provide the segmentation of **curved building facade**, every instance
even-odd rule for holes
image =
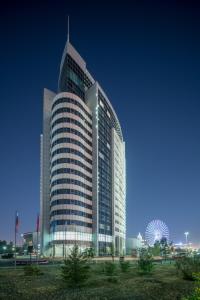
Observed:
[[[64,256],[74,244],[78,244],[82,249],[93,247],[97,255],[109,255],[113,248],[116,254],[123,254],[125,250],[126,224],[125,146],[119,121],[111,104],[101,87],[93,78],[88,71],[85,62],[71,44],[67,41],[61,62],[57,94],[45,89],[43,107],[43,133],[41,137],[41,178],[40,189],[41,218],[40,222],[41,240],[41,251],[43,255]]]

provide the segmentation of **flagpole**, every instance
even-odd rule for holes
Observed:
[[[36,248],[37,254],[36,259],[37,265],[38,263],[38,240],[39,226],[39,215],[38,213],[37,220],[36,229],[37,235],[36,240],[37,250]]]
[[[15,247],[14,259],[15,261],[15,270],[16,268],[16,224],[15,227],[15,243],[14,241]]]
[[[37,237],[36,241],[37,245],[37,255],[36,260],[38,265],[38,230],[37,232]]]
[[[16,268],[16,246],[17,232],[17,210],[15,213],[15,242],[14,240],[15,248],[14,258],[15,270]]]

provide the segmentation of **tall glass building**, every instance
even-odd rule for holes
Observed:
[[[107,255],[114,251],[116,255],[125,253],[126,223],[126,181],[125,148],[122,132],[118,118],[107,96],[97,81],[91,76],[86,67],[86,63],[68,40],[64,50],[61,62],[57,94],[44,88],[43,113],[43,133],[41,137],[41,179],[40,188],[41,198],[40,202],[41,210],[40,230],[41,234],[41,254],[49,256],[64,256],[74,244],[78,244],[82,249],[91,247],[95,249],[96,255]]]

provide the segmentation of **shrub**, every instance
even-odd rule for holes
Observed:
[[[152,271],[153,267],[153,261],[152,256],[149,252],[148,249],[142,249],[140,252],[138,263],[138,267],[141,272],[144,273],[150,273]]]
[[[97,262],[95,265],[94,269],[93,267],[93,272],[96,274],[104,274],[105,272],[105,264],[101,262]]]
[[[38,266],[39,265],[26,265],[24,268],[24,275],[27,276],[38,276],[43,274]]]
[[[112,276],[114,275],[116,270],[116,266],[115,263],[111,262],[105,262],[104,266],[104,270],[107,276]]]
[[[123,273],[124,271],[124,273],[129,271],[130,267],[130,262],[128,261],[120,261],[120,268]]]
[[[103,264],[104,270],[104,272],[107,277],[107,281],[111,283],[117,283],[118,281],[118,277],[116,275],[116,270],[117,266],[116,265],[113,261],[111,262],[112,261],[108,261]]]
[[[160,243],[161,242],[157,241],[155,242],[153,247],[149,249],[151,252],[152,256],[160,256],[161,252]]]
[[[184,300],[199,300],[200,298],[200,273],[195,273],[193,274],[195,281],[196,279],[196,286],[194,291],[192,295],[188,297],[181,299]]]
[[[89,259],[88,257],[85,253],[81,253],[77,245],[75,245],[71,251],[70,255],[69,256],[64,262],[64,266],[61,267],[61,275],[64,281],[70,286],[74,287],[82,285],[88,278],[89,276],[89,271],[90,267],[88,261],[89,263]]]
[[[87,257],[92,259],[93,257],[94,259],[95,253],[95,249],[91,247],[90,248],[86,248],[84,252],[84,255],[88,256]]]
[[[179,274],[184,278],[182,279],[191,280],[195,280],[195,273],[199,273],[200,271],[200,258],[198,257],[184,257],[179,259],[178,259],[175,264]]]

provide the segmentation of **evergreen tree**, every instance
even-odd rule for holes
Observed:
[[[161,254],[160,243],[161,242],[157,241],[153,244],[155,245],[151,248],[152,255],[155,256],[160,256]]]
[[[153,259],[151,254],[149,250],[150,249],[141,249],[140,252],[138,263],[138,267],[140,272],[143,273],[150,273],[152,270],[154,266],[153,263]]]
[[[89,265],[89,258],[86,253],[80,251],[78,246],[76,244],[72,249],[70,254],[66,260],[64,260],[64,266],[62,266],[62,274],[61,274],[63,279],[69,286],[76,287],[81,285],[88,279],[90,266]]]

